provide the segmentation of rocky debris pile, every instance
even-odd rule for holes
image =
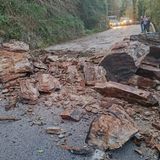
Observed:
[[[110,52],[99,62],[102,56],[85,57],[75,56],[77,57],[72,57],[57,53],[48,53],[40,54],[34,57],[29,55],[28,48],[24,43],[18,42],[3,44],[0,53],[0,79],[1,83],[0,98],[9,98],[9,103],[7,106],[7,110],[11,106],[15,106],[16,103],[25,103],[35,105],[41,103],[48,107],[54,106],[63,110],[59,115],[63,121],[72,121],[78,124],[83,119],[84,115],[90,115],[94,119],[90,126],[90,129],[86,141],[90,145],[103,150],[110,149],[116,149],[121,147],[139,131],[142,135],[144,133],[141,125],[136,125],[135,122],[149,121],[155,132],[159,134],[159,128],[158,123],[160,120],[157,115],[160,112],[157,112],[159,100],[159,92],[157,88],[160,84],[159,79],[159,68],[160,64],[157,57],[158,55],[159,48],[156,46],[149,47],[137,41],[124,40],[123,42],[117,43],[111,47]],[[62,136],[63,128],[53,126],[46,129],[46,133]],[[144,112],[149,109],[155,113],[146,117],[147,112]],[[158,144],[157,136],[154,143]],[[144,108],[143,111],[139,111],[139,108]],[[143,107],[147,105],[146,109]],[[157,117],[153,118],[155,114]]]

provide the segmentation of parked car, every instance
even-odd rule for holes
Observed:
[[[125,17],[121,17],[120,20],[120,25],[123,25],[121,26],[125,25],[129,25],[133,24],[133,20],[129,19],[131,18]]]
[[[113,27],[120,26],[120,22],[117,20],[110,20],[109,23],[110,27]]]

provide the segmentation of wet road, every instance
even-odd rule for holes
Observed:
[[[48,51],[61,50],[67,51],[65,50],[68,50],[82,52],[92,52],[96,54],[102,53],[109,48],[110,48],[110,46],[117,42],[129,37],[131,35],[140,33],[140,29],[139,25],[132,25],[130,26],[116,27],[112,29],[99,33],[95,34],[75,40],[65,43],[58,45],[51,46],[45,49]]]
[[[64,150],[59,147],[60,144],[66,143],[71,146],[82,147],[86,146],[85,141],[86,136],[89,129],[89,125],[93,118],[88,116],[83,118],[80,122],[76,123],[77,122],[70,122],[66,121],[62,123],[59,114],[63,111],[59,108],[53,107],[49,109],[42,104],[33,107],[33,114],[31,115],[26,114],[29,107],[31,106],[19,104],[16,109],[6,112],[3,107],[3,103],[1,103],[0,111],[0,115],[15,115],[21,118],[21,120],[16,122],[0,122],[0,160],[92,160],[92,155],[88,157],[74,155]],[[154,158],[152,154],[146,152],[145,157],[141,156],[134,151],[137,147],[131,142],[129,142],[121,149],[111,152],[113,160],[146,160],[147,157],[150,160],[158,160],[156,154]],[[56,135],[52,136],[47,134],[44,130],[49,126],[58,126],[62,128],[66,131],[65,137],[63,140]]]
[[[62,110],[62,109],[56,107],[49,108],[45,107],[43,103],[37,105],[33,107],[26,105],[18,104],[16,108],[7,112],[4,109],[4,104],[3,100],[0,100],[0,115],[15,115],[21,118],[21,120],[16,122],[0,122],[0,160],[91,160],[91,157],[86,157],[74,155],[64,150],[59,147],[60,144],[66,143],[72,146],[85,146],[85,138],[89,129],[89,125],[94,117],[90,116],[83,117],[81,121],[77,123],[75,122],[62,122],[59,116]],[[126,37],[132,34],[139,34],[140,30],[138,25],[121,28],[116,28],[111,30],[96,34],[86,37],[64,44],[53,46],[48,48],[49,51],[54,50],[69,50],[86,52],[87,51],[93,51],[94,53],[98,53],[107,49],[114,43],[121,40]],[[157,156],[146,152],[145,157],[140,156],[139,154],[135,153],[134,149],[137,148],[130,141],[121,149],[112,152],[113,160],[145,160],[147,157],[150,160],[157,160]],[[46,134],[45,129],[49,126],[58,126],[62,128],[66,131],[65,138],[58,138],[58,136],[53,136]],[[31,116],[27,111],[30,108],[34,108]]]

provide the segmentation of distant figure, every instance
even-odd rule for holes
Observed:
[[[145,15],[143,20],[144,22],[143,21],[144,27],[144,32],[146,33],[147,32],[148,24],[148,19]]]
[[[145,32],[144,31],[144,17],[142,15],[140,21],[141,29],[141,33]]]
[[[148,17],[147,24],[146,28],[147,32],[150,32],[150,24],[151,22],[150,17]]]

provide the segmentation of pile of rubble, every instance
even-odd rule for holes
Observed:
[[[80,55],[69,57],[62,53],[44,53],[34,56],[30,54],[29,47],[28,45],[21,42],[13,41],[10,43],[3,44],[0,51],[0,80],[1,84],[0,97],[8,99],[8,103],[5,107],[9,109],[16,106],[17,103],[22,103],[34,105],[43,102],[48,107],[56,106],[60,107],[64,110],[60,115],[61,119],[79,122],[82,118],[84,114],[95,114],[97,118],[95,118],[91,124],[86,140],[89,145],[103,150],[110,149],[116,149],[122,147],[125,143],[139,132],[143,135],[146,135],[136,122],[136,114],[140,115],[139,108],[149,107],[157,116],[156,119],[149,119],[154,131],[160,135],[160,121],[158,104],[159,106],[160,72],[160,61],[159,57],[160,50],[160,46],[152,46],[150,47],[137,41],[131,41],[126,38],[123,42],[117,43],[111,48],[107,55],[101,59],[101,56],[85,57],[80,57]],[[146,138],[149,144],[160,150],[160,140],[158,137],[154,137],[151,142]],[[52,134],[58,134],[62,130],[56,127],[47,128],[47,133]]]

